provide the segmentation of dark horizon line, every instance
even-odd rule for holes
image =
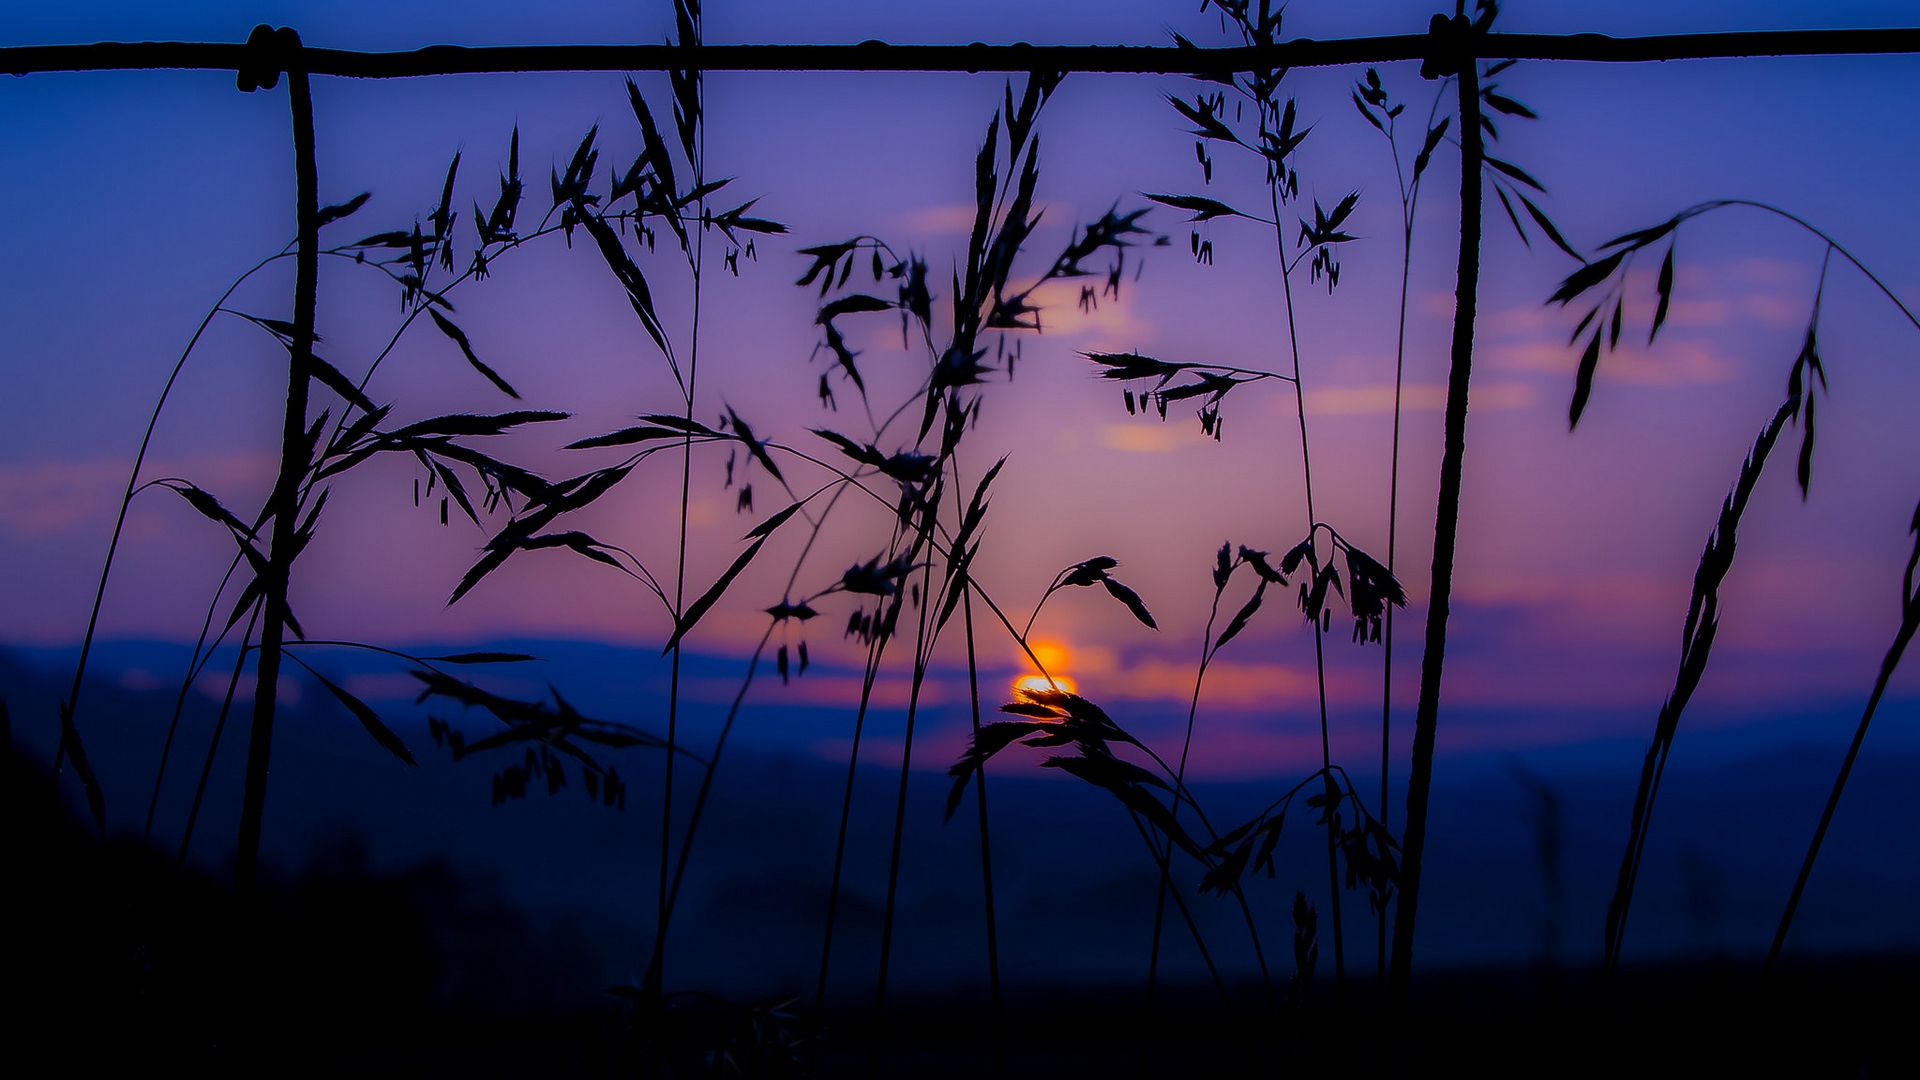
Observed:
[[[1562,35],[1501,33],[1392,35],[1328,40],[1302,38],[1270,45],[1233,47],[993,44],[890,44],[875,40],[854,44],[572,45],[467,46],[444,44],[397,52],[196,42],[113,42],[0,47],[0,71],[18,76],[40,72],[175,69],[240,71],[279,66],[296,51],[309,74],[374,79],[515,72],[697,70],[705,71],[1040,72],[1219,75],[1244,71],[1422,60],[1433,56],[1618,63],[1775,56],[1900,54],[1920,52],[1920,28],[1886,28],[1718,32],[1630,37],[1585,33]]]

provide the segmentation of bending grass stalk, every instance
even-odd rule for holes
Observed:
[[[1602,994],[1603,1001],[1609,997],[1620,958],[1626,925],[1657,797],[1679,719],[1705,671],[1716,631],[1719,611],[1719,587],[1732,563],[1737,526],[1772,448],[1783,428],[1794,417],[1799,401],[1791,395],[1759,435],[1742,468],[1738,481],[1723,505],[1719,519],[1700,560],[1686,624],[1681,661],[1673,689],[1660,710],[1653,739],[1646,753],[1631,817],[1628,841],[1607,915]]]
[[[251,896],[255,884],[284,635],[288,612],[287,597],[297,524],[297,495],[308,464],[305,437],[317,299],[318,235],[317,171],[311,91],[308,74],[296,64],[287,74],[295,146],[298,232],[293,336],[279,475],[268,506],[274,521],[270,555],[262,584],[263,616],[243,803],[235,868],[235,889],[242,898]],[[298,35],[283,30],[291,39],[297,57]]]
[[[819,975],[816,988],[813,1027],[817,1032],[822,1027],[827,996],[826,992],[851,810],[862,738],[881,659],[891,635],[882,630],[869,644],[860,700],[856,715],[830,884]],[[810,1054],[817,1059],[818,1039],[811,1044]]]
[[[687,867],[693,844],[723,752],[746,695],[753,682],[759,661],[776,624],[770,624],[751,656],[746,675],[732,702],[711,756],[707,761],[675,865],[660,934],[655,941],[648,972],[648,985],[657,987],[664,962],[665,931],[670,922]],[[669,754],[674,748],[669,743]]]
[[[870,1047],[868,1073],[870,1078],[878,1075],[880,1043],[884,1033],[886,995],[890,964],[893,925],[897,909],[898,881],[901,860],[913,744],[920,698],[939,628],[930,626],[935,599],[931,590],[932,559],[923,568],[920,610],[916,635],[915,658],[910,689],[890,858],[887,893],[884,907],[873,1019],[874,1031]],[[937,492],[924,508],[927,520],[912,550],[915,555],[930,544],[938,498]]]
[[[1222,1003],[1223,1009],[1231,1010],[1232,1004],[1231,996],[1179,888],[1167,888],[1165,895],[1171,896],[1184,921],[1188,927]],[[1153,839],[1154,834],[1136,811],[1129,808],[1128,812],[1138,832],[1158,866],[1163,884],[1171,881],[1170,859]]]
[[[1406,330],[1410,282],[1411,244],[1422,175],[1417,171],[1410,186],[1405,180],[1397,143],[1390,133],[1388,140],[1402,197],[1403,225],[1403,258],[1398,309],[1394,395],[1390,457],[1389,527],[1386,566],[1391,576],[1396,570],[1398,489],[1406,343]],[[1386,605],[1383,632],[1381,759],[1379,819],[1383,828],[1389,825],[1393,652],[1395,605]],[[1384,1003],[1387,984],[1389,912],[1383,901],[1377,914],[1377,954],[1376,993]],[[1430,110],[1426,127],[1430,130],[1444,94],[1444,85]]]
[[[1673,688],[1657,716],[1655,733],[1644,759],[1630,822],[1628,841],[1606,917],[1601,997],[1604,1002],[1610,997],[1623,946],[1624,935],[1653,812],[1679,720],[1705,672],[1716,635],[1720,606],[1719,590],[1736,556],[1737,528],[1780,433],[1799,413],[1804,399],[1810,409],[1817,358],[1810,360],[1820,318],[1828,263],[1824,261],[1802,352],[1789,379],[1788,395],[1750,449],[1732,491],[1727,496],[1699,562],[1683,632],[1681,660]],[[1808,365],[1806,387],[1802,388],[1803,363]]]
[[[1189,761],[1191,744],[1197,717],[1197,708],[1205,675],[1212,659],[1217,653],[1219,645],[1210,645],[1223,589],[1217,589],[1203,636],[1203,651],[1190,701],[1189,715],[1181,755],[1175,773],[1175,788],[1184,791],[1184,775]],[[1173,888],[1170,875],[1163,874],[1159,885],[1149,971],[1146,1012],[1150,1018],[1153,1014],[1165,903],[1169,889]],[[1240,883],[1236,881],[1231,888],[1243,914],[1260,971],[1269,1014],[1275,1009],[1271,977],[1249,904]],[[1171,836],[1160,847],[1163,860],[1170,861],[1173,845]],[[1182,802],[1176,797],[1170,809],[1170,815],[1176,819]]]
[[[675,772],[674,754],[669,752],[664,766],[656,938],[646,984],[657,994],[664,989],[664,947],[672,902],[668,879]],[[688,366],[685,387],[685,420],[691,425],[693,421],[700,339],[705,228],[697,229],[690,264],[693,290]],[[682,439],[682,464],[673,616],[676,628],[684,615],[687,543],[689,522],[692,432]],[[671,652],[667,737],[669,747],[677,746],[677,725],[683,643],[677,636]],[[694,191],[704,188],[703,152],[700,159],[689,163],[693,171]],[[703,148],[705,131],[703,110],[697,110],[694,118]],[[704,194],[697,202],[704,222],[707,204]]]
[[[1915,547],[1906,569],[1902,591],[1902,622],[1893,642],[1883,659],[1874,687],[1832,789],[1772,941],[1762,975],[1763,981],[1771,979],[1798,906],[1844,789],[1878,706],[1906,648],[1920,629],[1920,591],[1915,588],[1916,569],[1920,567],[1920,506],[1917,506],[1910,530],[1916,535]]]
[[[143,487],[139,481],[159,420],[185,364],[207,329],[235,291],[261,269],[289,254],[287,249],[261,260],[232,282],[203,318],[176,361],[153,408],[125,488],[101,571],[69,693],[65,702],[62,737],[58,744],[53,772],[57,779],[65,764],[69,739],[78,746],[80,738],[72,717],[76,713],[108,583],[132,501]],[[90,801],[105,807],[96,781],[90,771],[81,779],[87,787]],[[104,833],[104,813],[95,810],[96,826]],[[150,836],[152,813],[151,808],[146,829]],[[168,740],[170,746],[173,731],[170,726]]]
[[[1315,652],[1321,744],[1329,810],[1326,821],[1330,908],[1332,918],[1335,964],[1335,996],[1340,996],[1345,988],[1344,940],[1339,872],[1336,816],[1331,808],[1337,805],[1337,792],[1332,780],[1323,634],[1317,622],[1312,628]],[[1295,310],[1291,290],[1290,267],[1286,257],[1285,236],[1278,223],[1280,219],[1279,181],[1269,182],[1270,202],[1274,216],[1276,245],[1282,280],[1293,372],[1291,380],[1295,394],[1300,434],[1304,492],[1310,537],[1317,526],[1307,422],[1305,416]]]
[[[989,984],[990,1012],[994,1059],[994,1077],[1003,1079],[1007,1074],[1006,1048],[998,952],[997,917],[993,883],[988,804],[985,780],[985,762],[976,775],[976,792],[979,817]],[[977,738],[980,727],[980,701],[975,632],[971,608],[971,588],[962,581],[962,602],[967,652],[972,730]],[[964,515],[962,487],[956,479],[955,490],[956,504]]]
[[[1139,813],[1129,808],[1129,813],[1156,863],[1166,895],[1173,898],[1210,972],[1224,1003],[1230,1006],[1231,999],[1207,949],[1204,939],[1179,890],[1171,881],[1170,852],[1164,853],[1153,837],[1155,833],[1140,817]],[[1172,790],[1176,805],[1182,801],[1192,806],[1202,826],[1212,835],[1216,835],[1195,797],[1176,776],[1174,769],[1144,744],[1135,743],[1168,778],[1176,780]],[[978,594],[1037,670],[1044,677],[1052,678],[1029,644],[1024,633],[1015,629],[1009,617],[983,589]],[[1267,970],[1257,933],[1253,931],[1250,913],[1242,896],[1242,909],[1247,915],[1253,946],[1264,975]],[[978,587],[969,575],[966,584],[970,590]]]
[[[1223,590],[1217,588],[1210,610],[1209,619],[1203,631],[1203,649],[1190,702],[1189,715],[1181,754],[1176,772],[1176,784],[1184,788],[1184,774],[1189,759],[1191,742],[1197,715],[1197,706],[1206,672],[1212,656],[1210,644]],[[1171,883],[1169,878],[1163,875],[1158,889],[1147,982],[1146,1014],[1150,1019],[1154,1014],[1158,970],[1165,904]],[[1143,1033],[1143,1063],[1151,1035],[1150,1029]],[[1177,816],[1180,803],[1176,798],[1171,811]],[[1170,837],[1166,845],[1169,858],[1172,842]]]
[[[253,632],[258,622],[261,608],[256,604],[249,616],[247,625],[240,640],[234,667],[218,713],[206,756],[183,832],[175,864],[176,872],[183,868],[206,791],[211,772],[249,651]]]
[[[228,625],[216,636],[211,647],[207,646],[207,638],[222,595],[241,561],[242,555],[235,554],[209,606],[185,675],[177,693],[158,765],[142,835],[142,849],[150,847],[152,830],[171,752],[187,698],[192,686],[232,627]],[[247,651],[242,643],[242,660]]]
[[[1478,72],[1475,60],[1465,57],[1457,77],[1461,162],[1461,216],[1454,321],[1444,425],[1444,446],[1439,482],[1431,588],[1409,781],[1400,886],[1389,966],[1388,1001],[1396,1009],[1404,1007],[1409,980],[1430,794],[1437,721],[1457,533],[1480,263],[1483,147]]]

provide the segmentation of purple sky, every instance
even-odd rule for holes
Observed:
[[[1566,433],[1572,315],[1540,304],[1572,263],[1543,243],[1521,247],[1491,197],[1448,702],[1533,707],[1657,705],[1669,682],[1692,569],[1747,443],[1778,402],[1811,300],[1821,246],[1753,212],[1724,211],[1683,233],[1674,314],[1657,347],[1610,355],[1580,432]],[[284,91],[241,96],[219,72],[39,75],[0,84],[0,187],[10,256],[0,268],[0,561],[0,642],[77,641],[127,465],[165,372],[214,297],[293,229]],[[1284,550],[1304,531],[1291,395],[1253,386],[1229,399],[1225,441],[1202,440],[1188,409],[1165,423],[1128,418],[1112,385],[1093,383],[1076,350],[1109,349],[1268,368],[1288,363],[1269,234],[1248,223],[1213,223],[1214,265],[1194,265],[1181,215],[1159,208],[1147,220],[1173,237],[1119,301],[1082,316],[1065,287],[1010,385],[990,386],[968,470],[1010,453],[979,571],[992,594],[1023,613],[1058,566],[1109,553],[1162,620],[1160,635],[1137,626],[1103,595],[1077,591],[1051,604],[1037,631],[1071,650],[1066,668],[1095,699],[1182,699],[1206,614],[1210,555],[1222,540]],[[1546,209],[1583,248],[1705,198],[1771,201],[1812,219],[1851,247],[1912,307],[1920,304],[1920,216],[1911,195],[1920,131],[1911,121],[1920,58],[1887,57],[1600,66],[1521,64],[1501,81],[1543,119],[1506,123],[1498,151],[1544,181]],[[816,423],[813,294],[793,287],[803,246],[870,232],[925,254],[939,275],[963,247],[971,158],[1003,85],[998,75],[711,75],[708,168],[793,230],[708,287],[700,413],[730,404],[762,430],[799,443]],[[1782,453],[1749,511],[1707,699],[1758,712],[1863,696],[1896,622],[1895,594],[1920,477],[1920,336],[1853,271],[1834,270],[1822,329],[1832,389],[1806,504]],[[310,631],[394,642],[536,636],[658,642],[664,623],[640,590],[562,556],[519,558],[452,610],[442,602],[484,537],[413,506],[410,470],[379,466],[342,484],[295,593]],[[1398,218],[1390,159],[1346,98],[1355,70],[1290,76],[1313,135],[1302,148],[1302,193],[1328,201],[1361,190],[1339,292],[1299,288],[1302,357],[1322,518],[1384,559]],[[464,152],[460,205],[488,197],[514,124],[534,182],[597,121],[614,160],[630,159],[639,142],[616,74],[316,82],[322,201],[375,192],[346,232],[403,228],[435,201],[448,156]],[[477,349],[536,406],[575,411],[577,421],[504,445],[553,474],[579,468],[549,448],[674,405],[672,386],[595,253],[550,242],[515,253],[453,299]],[[4,44],[155,38],[239,40],[257,20],[298,25],[311,45],[376,48],[461,43],[659,40],[672,18],[663,4],[193,4],[13,5],[0,18]],[[1071,77],[1043,116],[1040,263],[1076,223],[1149,191],[1201,191],[1190,138],[1160,94],[1194,91],[1187,79]],[[709,5],[710,41],[1161,41],[1167,29],[1220,41],[1214,17],[1183,3]],[[255,505],[269,476],[285,364],[266,337],[230,319],[215,323],[164,418],[148,475],[187,475],[240,507]],[[1401,618],[1402,698],[1410,704],[1430,540],[1456,220],[1456,157],[1441,150],[1415,242],[1399,556],[1417,616]],[[137,507],[103,622],[109,636],[190,639],[225,556],[221,539],[179,502],[151,495]],[[1901,24],[1900,4],[1514,4],[1505,30],[1640,32]],[[1210,699],[1232,712],[1305,706],[1312,648],[1290,607],[1274,601],[1214,672]],[[373,388],[408,416],[501,404],[432,330],[411,335]],[[393,290],[364,269],[324,267],[320,322],[327,357],[355,372],[396,324]],[[583,525],[670,570],[674,473],[661,463]],[[693,581],[712,580],[752,523],[720,488],[723,453],[695,461]],[[699,647],[724,652],[756,637],[794,552],[773,549],[701,631]],[[1288,34],[1322,37],[1418,30],[1431,3],[1291,8]],[[885,402],[920,370],[884,315],[854,339]],[[879,549],[882,522],[851,514],[814,554],[802,588]],[[1379,650],[1361,651],[1334,634],[1335,699],[1356,705],[1377,695]],[[673,333],[685,341],[688,291],[665,251],[647,266]],[[266,272],[235,297],[240,310],[284,317],[291,274]],[[1254,165],[1219,151],[1211,195],[1231,201],[1259,187]],[[1381,76],[1421,113],[1435,88],[1401,64]],[[837,626],[814,625],[813,649],[838,656]],[[664,109],[664,78],[641,84]],[[854,412],[823,418],[857,431]]]

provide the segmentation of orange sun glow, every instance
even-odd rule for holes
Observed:
[[[1071,659],[1071,652],[1065,644],[1054,640],[1036,639],[1031,643],[1032,657],[1052,678],[1037,672],[1032,672],[1016,677],[1012,684],[1015,690],[1046,691],[1055,689],[1071,693],[1077,692],[1077,683],[1071,678],[1063,673]]]

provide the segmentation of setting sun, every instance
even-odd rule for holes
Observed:
[[[1056,689],[1071,693],[1076,692],[1077,683],[1063,673],[1071,662],[1072,652],[1064,643],[1050,639],[1035,639],[1030,643],[1031,657],[1022,656],[1029,664],[1039,666],[1046,674],[1032,672],[1016,677],[1012,685],[1015,690],[1047,691]]]
[[[1059,690],[1071,693],[1077,692],[1077,685],[1070,676],[1055,674],[1050,682],[1047,676],[1036,674],[1029,674],[1018,678],[1012,683],[1015,690],[1042,691]]]

